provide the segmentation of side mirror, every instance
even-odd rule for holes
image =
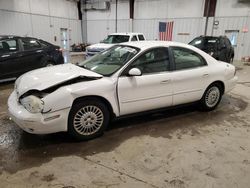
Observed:
[[[142,71],[141,73],[140,69],[136,68],[133,68],[129,70],[128,75],[131,76],[141,76],[142,75]]]

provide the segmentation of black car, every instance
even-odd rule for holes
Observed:
[[[214,57],[215,59],[229,63],[233,61],[234,55],[234,49],[229,39],[225,36],[213,37],[215,36],[201,36],[192,40],[189,44],[194,46],[200,49]]]
[[[59,64],[63,64],[64,60],[59,46],[56,46],[42,40],[34,38],[27,37],[11,36],[0,36],[0,82],[5,81],[12,80],[24,73],[31,70],[43,67],[48,66]]]

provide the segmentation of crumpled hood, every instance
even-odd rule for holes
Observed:
[[[96,43],[98,44],[94,44],[87,47],[88,51],[100,51],[101,48],[101,51],[109,48],[115,45],[116,44],[110,44],[100,43]]]
[[[50,67],[47,67],[35,70],[29,72],[24,74],[16,80],[15,87],[17,93],[19,97],[25,93],[30,90],[38,90],[40,91],[72,79],[79,77],[93,77],[97,78],[104,77],[101,75],[77,66],[72,64],[64,64],[62,65],[58,65]]]

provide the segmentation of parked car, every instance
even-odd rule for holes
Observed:
[[[180,43],[159,41],[146,41],[142,42],[133,42],[116,45],[81,63],[77,66],[72,64],[67,64],[44,68],[29,72],[16,79],[15,88],[8,100],[8,106],[10,115],[15,122],[24,130],[30,133],[41,134],[67,131],[76,138],[82,140],[90,139],[98,136],[102,134],[108,125],[111,119],[131,114],[198,101],[201,107],[205,110],[214,110],[219,103],[223,94],[230,91],[235,85],[237,80],[235,67],[233,65],[216,60],[206,53],[192,46]]]
[[[86,48],[86,53],[87,57],[90,57],[94,55],[115,45],[115,44],[127,42],[136,41],[144,41],[145,39],[144,35],[141,33],[114,33],[109,35],[108,34],[107,38],[100,42],[101,43],[91,45]]]
[[[70,51],[75,52],[82,52],[86,51],[86,47],[89,46],[87,43],[81,43],[75,44],[75,42],[72,46],[71,44],[71,48],[72,50]]]
[[[56,46],[42,40],[34,38],[27,37],[11,36],[0,36],[0,81],[5,81],[12,80],[16,78],[22,74],[28,71],[38,68],[64,63],[62,53],[59,46]]]
[[[233,61],[234,57],[234,49],[229,39],[225,36],[213,37],[215,36],[201,36],[192,40],[189,44],[194,46],[204,51],[209,54],[216,59],[222,61],[230,63]]]

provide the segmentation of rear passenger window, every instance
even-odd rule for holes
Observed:
[[[229,47],[231,46],[231,44],[230,40],[226,38],[225,41],[226,46]]]
[[[48,47],[49,45],[49,44],[41,40],[39,42],[42,47]]]
[[[174,60],[175,64],[175,69],[177,70],[181,70],[186,69],[199,67],[204,66],[207,64],[203,57],[202,57],[197,53],[189,49],[177,47],[174,47],[172,51],[173,51]]]
[[[134,35],[131,40],[132,41],[138,41],[136,36]]]
[[[139,40],[141,41],[145,40],[144,36],[142,35],[138,35]]]
[[[39,43],[34,39],[22,39],[22,44],[25,51],[28,50],[33,50],[37,49],[41,47]]]
[[[0,41],[0,53],[5,53],[14,52],[18,50],[18,48],[17,41],[14,39],[8,39]]]
[[[220,38],[220,48],[226,47],[226,45],[225,40],[222,39],[224,38]]]

